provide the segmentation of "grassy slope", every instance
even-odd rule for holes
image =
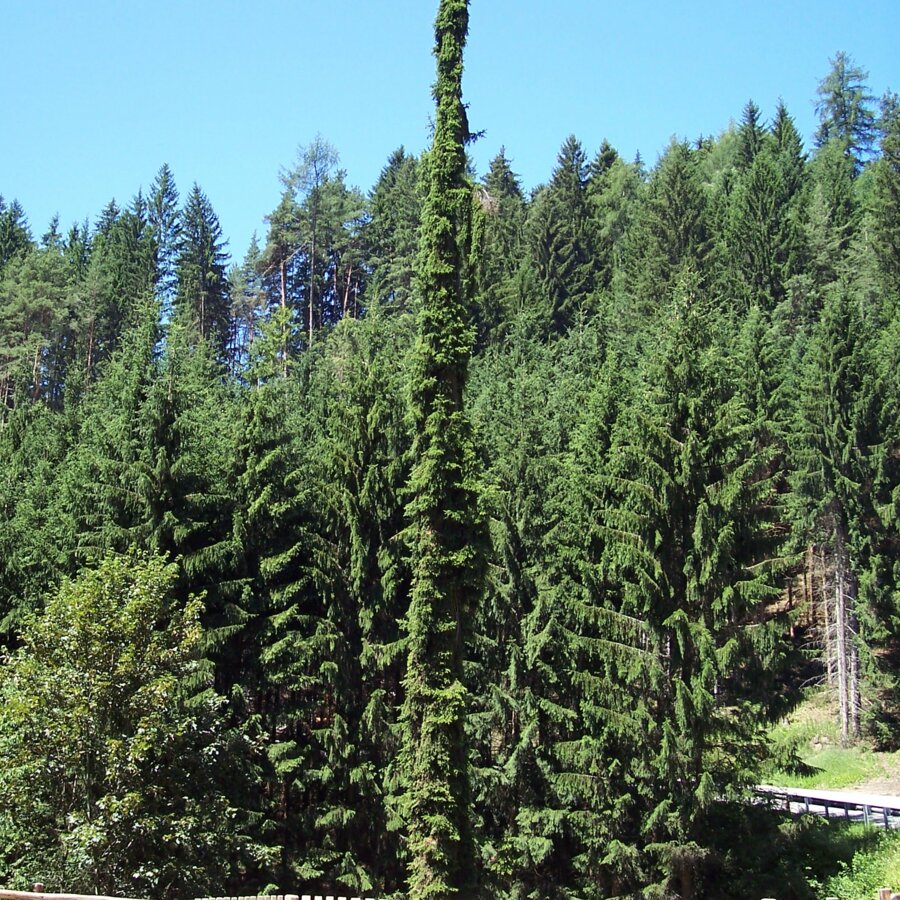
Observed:
[[[802,762],[804,771],[799,773],[786,766],[775,768],[766,778],[773,784],[810,788],[853,789],[900,795],[900,753],[878,753],[864,742],[851,747],[841,747],[835,708],[825,692],[811,696],[792,713],[788,720],[773,729],[772,736],[777,756],[784,761],[794,754]],[[835,896],[843,900],[873,900],[879,888],[888,886],[900,891],[900,832],[884,833],[866,829],[859,825],[848,826],[833,824],[824,828],[812,826],[809,832],[798,825],[794,849],[805,862],[806,878],[814,896]]]
[[[784,760],[793,750],[804,765],[804,772],[799,773],[783,767],[774,769],[766,778],[772,783],[792,787],[840,789],[854,788],[880,793],[900,795],[900,752],[890,753],[875,752],[865,741],[847,748],[840,746],[840,734],[834,707],[827,694],[820,692],[812,695],[789,716],[786,722],[775,727],[771,735],[779,758]]]

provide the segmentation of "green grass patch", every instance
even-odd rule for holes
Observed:
[[[900,794],[900,753],[882,753],[874,751],[870,743],[863,741],[848,747],[841,746],[836,710],[828,692],[819,691],[808,696],[785,720],[771,729],[772,764],[763,777],[768,782],[787,787],[837,789],[853,788],[872,782],[882,782],[879,792]]]
[[[880,777],[884,771],[883,761],[880,755],[857,748],[828,747],[820,750],[800,750],[800,759],[811,771],[794,772],[778,769],[773,772],[771,777],[780,785],[790,787],[834,789],[850,788]]]

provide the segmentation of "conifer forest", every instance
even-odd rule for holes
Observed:
[[[261,236],[239,261],[231,257],[211,198],[162,164],[149,190],[68,227],[55,218],[44,231],[12,197],[0,198],[0,884],[164,898],[293,891],[403,898],[710,897],[741,856],[743,807],[773,754],[766,734],[810,683],[832,691],[843,738],[897,750],[900,737],[900,100],[871,95],[862,63],[839,51],[809,88],[820,126],[805,139],[781,102],[766,115],[752,99],[717,136],[670,142],[653,166],[566,136],[544,184],[526,192],[504,151],[479,175],[465,153],[471,137],[462,86],[468,0],[441,0],[435,23],[434,115],[430,149],[419,157],[397,148],[368,192],[349,185],[336,149],[320,136],[301,146]]]

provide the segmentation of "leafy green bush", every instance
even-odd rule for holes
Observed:
[[[875,845],[858,851],[849,865],[842,864],[843,871],[826,881],[826,888],[829,896],[836,896],[843,900],[869,900],[877,896],[877,891],[883,887],[890,887],[896,890],[900,889],[900,832],[887,832],[880,836]]]
[[[0,669],[0,882],[23,886],[38,879],[57,889],[164,897],[220,890],[234,861],[239,821],[224,792],[231,749],[220,721],[220,698],[211,690],[199,652],[202,636],[199,601],[193,597],[179,609],[171,599],[177,570],[156,557],[134,556],[109,558],[95,571],[87,571],[48,600],[44,614],[26,620],[21,646]]]

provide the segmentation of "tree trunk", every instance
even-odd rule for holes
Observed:
[[[826,681],[829,686],[834,686],[836,682],[836,668],[835,663],[836,655],[834,651],[835,635],[833,624],[834,617],[830,612],[831,597],[827,580],[827,564],[823,547],[821,561],[821,601],[823,624],[823,652],[825,657]]]
[[[842,524],[838,523],[835,530],[835,571],[836,595],[840,606],[837,621],[840,650],[839,666],[843,668],[840,686],[841,733],[843,742],[848,743],[859,738],[860,734],[859,712],[860,708],[860,675],[859,652],[857,639],[858,621],[855,610],[856,590],[856,579],[850,564],[847,536]]]
[[[834,579],[835,601],[835,626],[837,666],[837,679],[841,736],[842,744],[848,744],[850,736],[850,723],[848,699],[849,695],[849,660],[847,642],[847,619],[845,587],[840,554],[837,553]]]
[[[40,385],[38,379],[38,372],[41,348],[40,342],[36,348],[33,369],[33,400],[37,400],[40,393]]]
[[[313,340],[314,318],[314,279],[316,244],[316,223],[315,216],[313,216],[311,240],[310,268],[309,283],[309,320],[308,324],[309,330],[309,347],[312,347]]]

